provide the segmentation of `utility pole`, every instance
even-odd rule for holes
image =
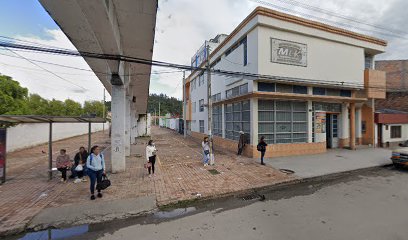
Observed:
[[[207,99],[208,107],[208,129],[209,143],[210,151],[209,149],[210,157],[210,164],[213,157],[213,145],[212,126],[212,108],[211,89],[211,77],[209,57],[210,53],[209,45],[207,45],[207,41],[205,42],[206,60],[207,80],[207,95],[208,101]],[[214,162],[211,163],[215,164]]]
[[[155,108],[154,111],[154,125],[157,125],[156,118],[157,120],[156,110]]]
[[[185,79],[185,71],[183,71],[183,81],[182,79],[183,83],[183,130],[184,138],[186,138],[186,115],[187,117],[186,111],[186,107],[187,101],[186,96]]]
[[[105,102],[105,87],[103,90],[103,117],[105,121],[103,123],[103,134],[105,130],[105,126],[104,126],[106,119],[106,118],[105,114],[106,116],[105,111],[106,111],[105,108],[106,103]]]

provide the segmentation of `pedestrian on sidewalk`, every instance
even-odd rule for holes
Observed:
[[[74,183],[77,183],[86,180],[82,177],[86,175],[86,160],[88,156],[88,153],[82,145],[79,149],[79,150],[78,154],[77,152],[74,158],[74,164],[72,168],[71,169],[72,174],[72,178],[75,178]]]
[[[257,146],[257,150],[261,152],[261,165],[265,165],[264,160],[265,153],[266,151],[266,146],[269,145],[265,142],[264,137],[265,136],[261,136],[260,140]]]
[[[204,166],[208,166],[208,163],[210,159],[210,152],[209,139],[208,137],[204,137],[202,144],[203,154],[203,162]]]
[[[148,166],[147,165],[149,176],[150,178],[152,175],[155,176],[155,168],[156,156],[157,150],[153,141],[154,140],[149,140],[148,144],[146,147],[146,158]]]
[[[56,163],[57,170],[61,172],[62,175],[61,182],[66,182],[67,180],[67,171],[71,166],[72,164],[69,155],[67,154],[65,149],[61,149],[60,152],[61,153],[57,156]]]
[[[246,144],[245,135],[243,131],[240,131],[239,133],[240,135],[238,143],[238,155],[242,155],[243,148],[244,148]]]
[[[100,148],[96,145],[91,148],[91,152],[86,161],[87,173],[90,179],[90,184],[91,200],[95,200],[95,196],[94,194],[95,188],[95,184],[99,184],[102,180],[102,176],[106,174],[105,169],[105,162],[104,157],[102,153],[100,153]],[[102,198],[102,194],[100,189],[97,189],[98,192],[97,197]]]

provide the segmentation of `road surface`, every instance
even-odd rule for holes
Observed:
[[[83,235],[73,237],[72,239],[175,239],[221,239],[225,240],[272,239],[370,239],[408,239],[408,172],[395,170],[391,167],[378,170],[371,170],[361,174],[344,177],[319,183],[307,183],[289,187],[266,194],[266,201],[253,200],[245,201],[240,198],[229,199],[211,203],[206,208],[193,211],[186,216],[165,220],[166,215],[157,215],[134,220],[118,221],[112,224],[89,226],[89,232]]]

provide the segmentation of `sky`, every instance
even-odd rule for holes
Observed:
[[[205,40],[211,39],[220,33],[229,34],[256,6],[262,6],[295,14],[318,17],[330,24],[347,24],[348,29],[382,38],[388,41],[387,53],[377,56],[377,59],[408,59],[408,30],[406,26],[408,15],[405,11],[408,7],[408,0],[314,0],[304,1],[308,6],[299,7],[290,0],[159,0],[153,57],[156,60],[189,65],[191,58]],[[81,102],[88,100],[103,100],[103,86],[83,59],[76,57],[66,57],[0,49],[0,73],[11,76],[23,86],[28,88],[30,93],[36,93],[48,99],[56,99],[63,100],[68,98]],[[51,46],[75,49],[74,47],[37,0],[0,0],[0,36],[4,36]],[[177,72],[154,74],[158,72],[170,70],[154,67],[150,83],[150,93],[163,93],[180,99],[182,95],[182,72]],[[316,7],[344,16],[335,18],[332,13],[324,14],[319,11],[311,11]],[[65,65],[86,70],[75,70],[55,65],[56,64]],[[346,21],[345,18],[351,18],[367,24]],[[371,25],[382,25],[376,28]],[[22,59],[21,56],[31,60]],[[111,99],[107,94],[107,100]]]

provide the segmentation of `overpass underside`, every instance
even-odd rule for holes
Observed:
[[[157,0],[40,0],[42,5],[71,41],[78,51],[121,56],[128,56],[148,60],[152,60],[157,8]],[[150,79],[151,65],[112,60],[90,58],[84,57],[85,60],[111,95],[112,99],[111,112],[112,124],[111,128],[112,158],[112,172],[126,171],[125,157],[130,155],[130,144],[134,143],[137,136],[149,134],[142,129],[148,129],[147,106]]]

